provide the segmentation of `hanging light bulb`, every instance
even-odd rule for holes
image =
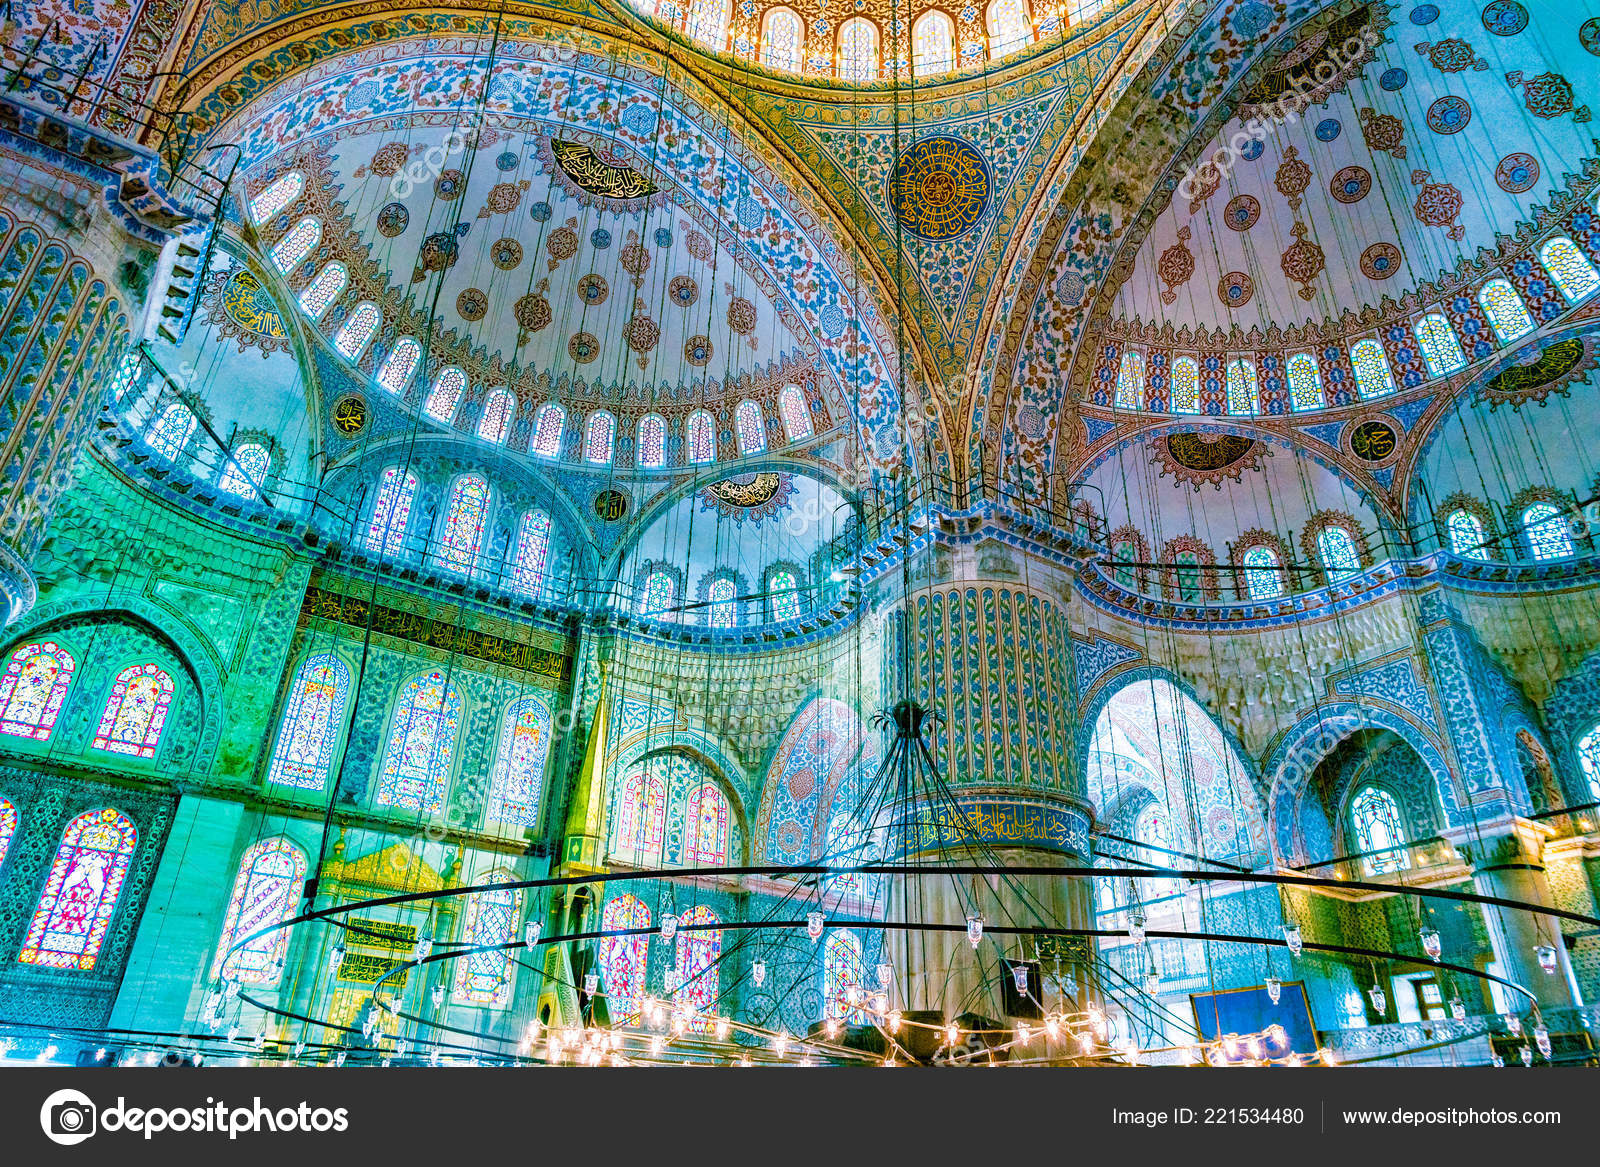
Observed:
[[[890,987],[893,975],[893,969],[891,964],[887,962],[882,962],[877,965],[877,977],[879,986],[886,990]]]
[[[1265,986],[1270,1002],[1275,1006],[1279,1004],[1282,993],[1282,979],[1276,976],[1268,976],[1265,981]]]
[[[855,984],[851,984],[846,987],[845,994],[847,1003],[852,1007],[856,1007],[860,1005],[862,997],[862,992],[860,986]]]
[[[825,925],[825,918],[823,912],[814,910],[807,913],[806,922],[806,931],[809,938],[814,942],[821,936]]]
[[[1537,945],[1534,950],[1542,970],[1548,974],[1554,974],[1557,970],[1558,965],[1555,947],[1548,945]]]
[[[433,943],[431,933],[425,931],[418,936],[413,949],[413,959],[419,962],[425,960],[431,954]]]
[[[1533,1037],[1540,1054],[1547,1059],[1551,1056],[1552,1046],[1549,1030],[1542,1021],[1533,1028]]]
[[[1519,1055],[1524,1066],[1531,1066],[1533,1061],[1533,1048],[1524,1043],[1520,1048]]]
[[[1086,1030],[1081,1032],[1076,1036],[1082,1053],[1087,1054],[1092,1051],[1094,1043],[1094,1038],[1090,1031]]]
[[[872,1007],[874,1011],[880,1015],[887,1012],[889,1004],[889,999],[887,993],[883,992],[877,992],[872,999]]]
[[[347,1056],[345,1051],[339,1051],[335,1056],[334,1061],[335,1067],[343,1067]]]
[[[688,1019],[686,1015],[682,1013],[675,1013],[673,1017],[671,1029],[674,1037],[681,1037],[687,1031]]]
[[[1298,924],[1293,922],[1283,924],[1283,932],[1286,944],[1292,955],[1299,956],[1303,948],[1303,938]]]
[[[1440,961],[1442,953],[1442,942],[1441,937],[1437,929],[1430,927],[1423,927],[1419,932],[1419,937],[1424,951],[1435,962]]]
[[[1136,1066],[1140,1064],[1141,1051],[1135,1039],[1131,1035],[1124,1039],[1123,1050],[1130,1066]]]
[[[1284,1063],[1287,1067],[1294,1068],[1301,1068],[1301,1061],[1298,1054],[1291,1052],[1286,1059]]]
[[[1028,965],[1020,963],[1012,964],[1012,973],[1014,985],[1018,994],[1026,997],[1028,990]]]
[[[1159,992],[1161,978],[1159,972],[1152,966],[1147,969],[1145,976],[1145,985],[1147,994],[1151,995],[1155,995]]]
[[[785,1029],[780,1029],[773,1039],[773,1047],[776,1054],[781,1058],[786,1054],[790,1038]]]
[[[751,969],[751,975],[753,984],[757,987],[762,987],[766,976],[766,964],[764,960],[758,959],[752,962]]]
[[[229,1027],[227,1034],[227,1039],[230,1044],[236,1042],[239,1034],[239,1026],[235,1024]]]
[[[1503,1057],[1497,1053],[1491,1055],[1491,1065],[1497,1068],[1503,1068],[1505,1063]]]
[[[444,986],[442,984],[433,986],[431,993],[432,1004],[435,1009],[442,1007],[444,1001],[445,993]]]
[[[1382,985],[1375,982],[1368,992],[1368,996],[1372,1004],[1374,1010],[1380,1017],[1386,1014],[1387,998]]]
[[[1141,912],[1133,912],[1130,917],[1128,932],[1135,944],[1144,944],[1146,937],[1146,918]]]
[[[1522,1031],[1522,1024],[1519,1016],[1515,1014],[1509,1014],[1505,1017],[1508,1030],[1512,1035],[1520,1035]]]
[[[1193,1066],[1197,1064],[1200,1059],[1197,1051],[1194,1047],[1185,1045],[1180,1051],[1180,1064],[1187,1066]]]
[[[652,1036],[650,1043],[651,1054],[658,1056],[663,1053],[665,1046],[665,1040],[662,1035],[658,1034]]]
[[[750,1068],[751,1064],[751,1060],[747,1054],[741,1054],[738,1064],[741,1068]]]
[[[984,924],[981,916],[976,914],[969,914],[966,919],[966,935],[970,945],[976,950],[982,939]]]
[[[715,1038],[719,1041],[727,1041],[731,1027],[729,1020],[725,1017],[719,1017],[715,1020],[714,1027]]]
[[[207,995],[204,1002],[202,1012],[203,1014],[213,1014],[221,1008],[224,1000],[223,994],[220,989],[213,988]]]
[[[1328,1067],[1335,1067],[1340,1064],[1333,1050],[1329,1049],[1323,1049],[1318,1052],[1324,1065]]]
[[[1251,1037],[1246,1044],[1246,1049],[1250,1057],[1255,1060],[1259,1060],[1263,1058],[1265,1051],[1264,1042],[1258,1037]]]
[[[346,950],[341,940],[332,949],[329,956],[329,971],[336,975],[345,958]]]
[[[945,1037],[947,1045],[953,1047],[960,1043],[961,1036],[961,1032],[958,1026],[954,1022],[950,1022],[945,1028]]]
[[[902,1015],[897,1011],[889,1013],[887,1017],[888,1029],[891,1034],[895,1034],[899,1032],[902,1020]]]
[[[585,975],[584,982],[584,988],[586,995],[593,997],[597,993],[599,986],[599,977],[597,973],[591,972]]]
[[[677,916],[672,913],[662,915],[660,927],[660,935],[664,941],[672,941],[676,934],[679,921]]]
[[[826,1035],[830,1040],[834,1040],[838,1038],[841,1032],[842,1028],[838,1018],[829,1016],[824,1023],[824,1028]]]
[[[259,1051],[264,1050],[266,1042],[266,1034],[263,1028],[255,1035],[254,1044],[255,1049]]]
[[[810,1067],[814,1064],[809,1052],[801,1056],[798,1064],[802,1067]]]
[[[1225,1057],[1230,1060],[1238,1057],[1240,1050],[1239,1042],[1236,1036],[1230,1034],[1225,1038],[1222,1046]]]
[[[298,1059],[304,1055],[306,1048],[306,1043],[303,1039],[296,1042],[293,1048],[293,1058]]]
[[[1032,1038],[1032,1034],[1028,1027],[1025,1023],[1019,1023],[1017,1027],[1017,1042],[1022,1045],[1027,1045]]]
[[[1055,1014],[1048,1014],[1045,1019],[1044,1027],[1048,1039],[1054,1041],[1059,1035],[1059,1021]]]
[[[1466,1015],[1466,1011],[1464,1003],[1460,997],[1457,995],[1451,999],[1449,1005],[1452,1017],[1456,1020],[1463,1020]]]
[[[524,931],[524,942],[526,946],[533,947],[538,944],[542,931],[542,922],[535,920],[531,920],[526,923]]]
[[[404,1057],[408,1054],[410,1047],[409,1041],[402,1039],[396,1043],[395,1054],[399,1057]]]

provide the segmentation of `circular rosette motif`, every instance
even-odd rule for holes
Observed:
[[[1517,0],[1494,0],[1482,10],[1481,17],[1484,28],[1495,35],[1505,37],[1517,35],[1527,27],[1529,16],[1527,9]]]
[[[386,204],[379,212],[376,221],[379,232],[386,237],[393,238],[403,233],[409,223],[409,213],[406,207],[397,201]]]
[[[1363,251],[1359,263],[1362,271],[1369,279],[1382,280],[1390,278],[1401,268],[1402,254],[1398,247],[1390,243],[1380,242],[1370,246]]]
[[[705,263],[711,262],[713,255],[713,249],[709,238],[701,232],[691,230],[687,235],[685,241],[685,248],[691,257]]]
[[[496,183],[491,189],[486,198],[484,210],[490,214],[505,214],[515,211],[528,184],[525,180],[521,183],[513,182]]]
[[[1447,95],[1436,100],[1429,108],[1426,115],[1427,124],[1433,132],[1443,135],[1452,135],[1465,129],[1471,119],[1471,107],[1465,98],[1453,95]]]
[[[957,238],[974,228],[989,206],[992,182],[988,164],[977,149],[960,138],[933,135],[911,145],[900,155],[890,180],[890,201],[901,227],[920,238],[936,241]]]
[[[371,173],[383,177],[391,177],[397,173],[406,162],[409,156],[409,147],[403,142],[390,142],[379,148],[374,154],[368,168]]]
[[[729,303],[727,311],[727,322],[730,328],[736,335],[747,336],[754,331],[757,319],[756,306],[749,300],[742,297],[734,297]]]
[[[713,354],[713,347],[709,338],[703,335],[697,335],[686,341],[684,348],[684,360],[693,367],[705,367],[711,359]]]
[[[598,274],[590,273],[580,279],[576,288],[578,298],[588,306],[597,307],[605,302],[609,294],[609,288],[606,280]]]
[[[1600,16],[1589,20],[1582,25],[1578,34],[1581,46],[1593,55],[1600,56]]]
[[[1218,283],[1218,296],[1222,303],[1231,309],[1243,307],[1252,299],[1254,291],[1253,280],[1245,273],[1236,271],[1225,274]]]
[[[1531,154],[1518,152],[1506,155],[1498,163],[1495,174],[1496,183],[1506,192],[1514,194],[1523,193],[1530,189],[1538,182],[1541,172],[1539,164]]]
[[[578,236],[572,225],[568,224],[557,228],[550,233],[546,240],[546,248],[548,255],[548,268],[553,271],[564,261],[576,254],[578,247]]]
[[[523,256],[523,249],[521,244],[513,238],[507,237],[496,240],[491,246],[490,251],[491,261],[497,269],[508,271],[514,269],[521,263]]]
[[[579,332],[572,335],[569,339],[567,348],[569,356],[578,364],[589,364],[599,356],[599,343],[596,337],[586,332]]]
[[[1295,240],[1282,254],[1280,261],[1282,271],[1288,279],[1301,285],[1296,292],[1304,300],[1308,301],[1314,298],[1316,291],[1312,283],[1325,267],[1325,255],[1320,246],[1305,237],[1306,231],[1305,225],[1297,221],[1292,230]]]
[[[456,310],[463,320],[474,322],[481,320],[487,312],[488,300],[486,291],[470,286],[459,294],[456,301]]]
[[[1430,182],[1428,171],[1418,170],[1412,173],[1412,183],[1420,187],[1413,209],[1415,217],[1427,226],[1447,227],[1447,237],[1453,240],[1464,238],[1465,228],[1456,221],[1464,205],[1463,195],[1453,184]]]
[[[446,270],[454,266],[459,256],[458,240],[454,233],[439,232],[427,236],[419,250],[418,260],[412,276],[412,283],[421,283],[426,277],[427,273]]]
[[[1343,168],[1336,173],[1330,183],[1330,193],[1335,200],[1344,204],[1352,204],[1360,201],[1369,193],[1372,185],[1372,178],[1370,172],[1360,166],[1352,165]]]
[[[1170,305],[1177,300],[1177,288],[1187,283],[1195,271],[1195,257],[1186,244],[1193,234],[1187,225],[1178,231],[1177,241],[1162,252],[1157,262],[1157,275],[1166,286],[1160,294],[1163,303]]]
[[[1404,123],[1397,117],[1391,114],[1377,112],[1369,107],[1363,107],[1359,114],[1364,138],[1370,150],[1386,152],[1397,159],[1405,159],[1404,135]]]
[[[1224,210],[1224,221],[1229,228],[1237,232],[1243,232],[1254,226],[1260,218],[1260,202],[1252,196],[1245,194],[1231,199]]]
[[[629,231],[628,240],[620,250],[619,257],[622,268],[632,276],[635,287],[642,284],[644,275],[651,265],[651,255],[638,238],[636,233]]]
[[[1301,197],[1313,178],[1311,168],[1304,160],[1299,158],[1297,148],[1291,145],[1284,152],[1284,157],[1275,174],[1274,185],[1285,197],[1292,211],[1300,207]]]
[[[528,334],[540,331],[549,325],[552,320],[551,306],[545,297],[537,293],[530,293],[518,298],[513,307],[514,317],[524,335],[519,338],[519,344]]]
[[[624,329],[624,335],[630,349],[638,355],[640,367],[646,367],[646,354],[653,351],[659,341],[661,333],[660,326],[649,315],[636,311],[635,315],[631,317]]]
[[[692,278],[686,275],[679,275],[672,278],[669,284],[668,295],[673,304],[686,309],[693,306],[698,300],[700,292],[697,282]]]
[[[464,191],[466,182],[465,175],[461,170],[452,168],[442,171],[434,183],[435,196],[439,199],[445,201],[452,201],[460,196]]]

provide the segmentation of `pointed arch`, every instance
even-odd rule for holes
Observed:
[[[320,270],[316,277],[301,293],[298,299],[299,308],[313,320],[319,320],[346,285],[348,278],[347,270],[344,264],[338,261],[330,261]]]
[[[268,783],[316,791],[326,788],[350,692],[350,672],[344,661],[331,651],[310,655],[297,667],[279,725],[277,738],[268,769]]]
[[[840,26],[838,36],[839,65],[838,74],[841,79],[858,83],[866,83],[877,79],[879,75],[879,33],[877,25],[866,17],[856,16],[844,21]]]
[[[613,1024],[630,1024],[637,1021],[644,995],[647,935],[606,935],[600,939],[598,960],[604,985],[610,1018]],[[608,901],[602,911],[601,931],[608,933],[650,929],[652,920],[650,908],[634,895],[625,893]]]
[[[553,402],[548,402],[540,406],[535,416],[534,433],[530,448],[532,454],[553,459],[559,456],[565,424],[565,411],[562,406]]]
[[[230,954],[234,944],[260,930],[278,925],[292,916],[298,904],[308,865],[306,854],[285,837],[279,836],[256,843],[243,853],[233,885],[210,975],[243,984],[273,984],[280,978],[290,933],[285,927],[252,939]]]
[[[718,968],[722,950],[721,920],[710,907],[700,904],[690,908],[681,915],[675,940],[674,969],[677,975],[677,987],[673,998],[674,1008],[688,1011],[688,1029],[702,1035],[710,1033],[714,1025],[714,1012],[719,996]]]
[[[444,525],[437,555],[439,562],[448,569],[467,575],[472,573],[480,551],[489,508],[490,490],[487,480],[480,474],[473,473],[460,476],[452,486],[445,513]]]
[[[912,50],[914,73],[919,78],[924,78],[953,70],[955,63],[955,27],[949,16],[936,9],[930,9],[917,18],[912,29]]]
[[[546,580],[551,524],[550,516],[544,510],[527,511],[520,521],[517,533],[511,583],[514,591],[535,598],[542,596]]]
[[[311,255],[321,239],[322,225],[316,217],[306,216],[301,219],[274,244],[270,251],[271,258],[281,272],[288,273]]]
[[[774,7],[768,9],[761,21],[761,63],[767,67],[790,72],[800,72],[804,31],[800,17],[789,7]]]
[[[12,841],[16,834],[19,818],[15,805],[8,798],[0,797],[0,871],[4,871],[4,863]]]
[[[341,326],[334,339],[335,348],[345,357],[352,361],[358,360],[366,349],[381,322],[381,315],[376,305],[369,301],[363,301],[353,310]]]
[[[448,684],[443,674],[437,670],[414,677],[404,688],[392,716],[390,734],[380,768],[376,804],[432,815],[442,810],[453,763],[462,710],[462,699],[454,684]]]
[[[636,444],[636,462],[640,467],[653,468],[666,465],[665,446],[666,424],[663,418],[655,414],[647,414],[638,421]]]
[[[586,424],[584,447],[584,460],[590,464],[601,465],[609,464],[613,456],[616,422],[613,414],[604,410],[598,410],[590,414]]]
[[[729,826],[730,811],[727,798],[714,780],[707,778],[691,791],[685,803],[682,862],[686,866],[722,866],[728,863]]]
[[[140,835],[131,818],[110,807],[82,813],[67,824],[18,956],[18,962],[52,968],[86,971],[93,968],[102,949]]]
[[[516,411],[516,403],[513,394],[505,388],[497,388],[487,396],[477,433],[478,437],[495,444],[504,442],[510,431],[511,423]]]
[[[1535,325],[1524,302],[1508,280],[1499,278],[1487,282],[1480,290],[1477,299],[1501,343],[1505,344],[1518,339],[1533,331]]]
[[[442,369],[434,381],[424,404],[424,411],[435,420],[448,425],[451,421],[467,384],[465,372],[458,367],[450,366]]]
[[[509,1001],[511,957],[506,945],[513,943],[522,912],[523,892],[519,887],[474,892],[468,899],[461,941],[470,948],[488,948],[459,958],[455,962],[454,995],[457,1002],[484,1007],[502,1007]],[[498,869],[488,874],[483,882],[515,882],[515,874]]]
[[[380,366],[376,378],[379,384],[389,392],[399,396],[403,395],[415,372],[421,357],[421,347],[416,340],[410,337],[404,337],[398,341]]]
[[[853,1025],[866,1023],[865,1013],[859,1004],[851,1006],[848,995],[853,987],[864,991],[865,973],[862,941],[855,932],[844,929],[833,929],[824,944],[823,963],[823,997],[826,1016]]]
[[[231,453],[218,480],[219,489],[244,498],[255,498],[265,482],[270,464],[270,454],[266,446],[258,442],[247,442],[235,448]]]
[[[250,202],[251,218],[258,224],[263,224],[299,199],[305,188],[305,178],[302,172],[293,169],[272,182],[258,193]]]
[[[397,466],[390,466],[382,472],[367,529],[365,542],[369,552],[376,555],[397,555],[404,551],[411,512],[414,504],[418,483],[416,474]]]
[[[502,717],[499,742],[491,772],[488,818],[490,822],[532,828],[538,827],[541,794],[552,731],[552,715],[545,701],[531,694],[511,702]]]
[[[174,685],[170,676],[154,663],[132,665],[119,673],[107,701],[92,745],[94,749],[147,759],[153,758],[161,737],[174,693]]]
[[[627,775],[618,791],[615,817],[610,842],[611,853],[651,861],[662,858],[665,837],[668,789],[665,778],[646,762]]]
[[[688,461],[692,464],[705,464],[715,460],[715,423],[710,413],[704,410],[698,410],[690,414],[687,423],[687,443]]]
[[[25,644],[13,651],[0,681],[0,732],[42,742],[48,740],[66,698],[77,665],[71,653],[52,640]]]

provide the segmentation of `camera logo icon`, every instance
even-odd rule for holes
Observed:
[[[54,1143],[65,1146],[77,1145],[93,1136],[97,1129],[97,1109],[93,1101],[77,1089],[61,1089],[49,1095],[41,1106],[40,1121],[44,1134]]]

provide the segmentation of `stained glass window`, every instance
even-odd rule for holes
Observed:
[[[809,412],[802,390],[798,386],[790,384],[784,387],[779,393],[778,404],[780,418],[788,441],[792,443],[812,437],[813,429]]]
[[[1351,813],[1359,850],[1367,855],[1365,862],[1369,873],[1377,874],[1403,869],[1409,867],[1409,856],[1403,848],[1406,838],[1396,801],[1389,792],[1368,785],[1357,793],[1351,804]]]
[[[1245,571],[1247,591],[1250,598],[1259,601],[1282,597],[1284,591],[1277,554],[1265,546],[1257,545],[1247,549],[1242,558]]]
[[[121,359],[108,394],[110,400],[116,403],[120,403],[140,372],[143,364],[143,355],[136,346],[128,350]]]
[[[562,406],[554,403],[546,403],[539,408],[535,417],[534,433],[531,445],[531,452],[540,456],[554,458],[559,456],[565,420],[565,412]]]
[[[425,412],[432,418],[446,424],[450,423],[467,383],[464,371],[452,366],[442,370],[434,380],[424,405]]]
[[[646,579],[641,599],[641,613],[646,616],[665,615],[675,602],[676,584],[674,577],[666,570],[656,570],[649,573]]]
[[[52,640],[26,644],[12,653],[4,674],[0,676],[0,732],[39,741],[48,740],[69,688],[76,664],[71,654]]]
[[[394,712],[388,742],[380,769],[376,804],[433,814],[442,809],[460,725],[461,699],[454,685],[447,685],[443,673],[434,671],[408,681]]]
[[[109,927],[139,835],[131,819],[111,808],[87,811],[71,821],[64,832],[18,958],[19,962],[53,968],[86,970],[93,969]]]
[[[606,935],[599,940],[598,961],[603,979],[609,1015],[613,1024],[629,1024],[637,1020],[645,989],[647,935]],[[602,913],[601,931],[609,933],[651,928],[651,912],[643,902],[631,894],[623,894],[607,902]]]
[[[689,36],[707,48],[720,51],[726,48],[730,0],[690,0],[686,30]]]
[[[612,460],[615,429],[615,419],[609,412],[602,410],[591,414],[587,421],[584,448],[584,456],[586,461],[592,464],[607,464]]]
[[[347,665],[335,654],[326,652],[308,656],[296,670],[282,717],[268,773],[269,783],[310,790],[322,791],[331,771],[332,761],[349,694],[350,674]]]
[[[841,25],[838,36],[839,44],[839,57],[838,74],[841,79],[854,82],[869,82],[876,79],[879,71],[878,60],[878,29],[871,21],[863,17],[852,17]]]
[[[291,171],[269,184],[251,201],[251,216],[258,223],[263,223],[296,201],[303,192],[306,180],[300,171]]]
[[[335,346],[340,353],[351,361],[357,360],[365,350],[382,320],[377,306],[370,302],[363,302],[354,309],[341,327],[335,338]]]
[[[1486,535],[1483,523],[1477,516],[1464,509],[1457,509],[1448,515],[1447,524],[1452,553],[1458,556],[1479,560],[1487,560]]]
[[[307,869],[307,858],[299,848],[281,836],[257,843],[244,852],[232,890],[210,975],[248,984],[270,984],[279,980],[291,930],[282,928],[250,940],[230,955],[229,950],[241,940],[262,929],[283,923],[295,913]]]
[[[548,558],[549,538],[551,519],[544,511],[531,511],[524,514],[519,524],[512,578],[512,589],[529,596],[538,597],[543,591]]]
[[[377,373],[377,381],[383,388],[397,395],[402,394],[410,381],[420,359],[421,353],[420,345],[410,337],[405,337],[398,342],[383,362]]]
[[[501,946],[514,942],[522,906],[522,889],[499,889],[474,893],[469,897],[463,939],[468,947],[488,947],[488,951],[473,952],[456,961],[454,996],[459,1001],[479,1006],[500,1007],[508,1001],[510,985],[510,952]],[[485,879],[486,883],[509,881],[513,878],[507,872],[493,872]]]
[[[1131,541],[1124,540],[1116,543],[1112,549],[1112,556],[1116,563],[1113,573],[1115,580],[1124,587],[1131,589],[1135,588],[1134,573],[1131,563],[1139,559],[1136,547]]]
[[[760,406],[754,401],[747,400],[739,403],[735,411],[735,426],[739,451],[741,455],[749,455],[763,452],[766,448],[765,439],[765,424]]]
[[[1198,554],[1192,550],[1179,551],[1175,558],[1175,575],[1180,599],[1187,603],[1200,603],[1204,601],[1204,592],[1201,566]]]
[[[774,8],[767,11],[762,23],[762,63],[769,68],[799,72],[801,64],[801,48],[805,37],[799,16],[789,8]]]
[[[438,558],[444,566],[464,574],[471,574],[481,545],[489,500],[489,485],[481,475],[469,474],[457,479],[452,489],[447,507],[443,537],[439,545]]]
[[[1442,376],[1460,369],[1467,363],[1455,333],[1442,314],[1432,313],[1417,320],[1412,329],[1421,347],[1430,373],[1435,376]]]
[[[640,419],[637,430],[637,464],[643,467],[658,467],[665,464],[665,421],[657,415],[649,414]]]
[[[733,628],[736,622],[735,586],[732,581],[724,576],[713,581],[708,591],[710,626],[716,628]]]
[[[713,461],[715,456],[715,424],[711,414],[702,410],[691,414],[687,423],[687,440],[689,461],[694,464],[701,464]]]
[[[1600,724],[1597,724],[1578,740],[1576,748],[1582,769],[1590,787],[1591,796],[1596,800],[1600,800]]]
[[[1292,407],[1295,411],[1322,408],[1325,404],[1325,398],[1316,357],[1311,353],[1303,352],[1290,355],[1287,364],[1287,375]]]
[[[515,411],[515,400],[510,391],[502,388],[491,392],[486,399],[478,430],[479,437],[492,443],[501,443],[509,431],[511,420]]]
[[[1524,510],[1522,518],[1524,532],[1535,559],[1542,561],[1571,556],[1574,552],[1574,547],[1566,520],[1560,509],[1550,503],[1542,502],[1533,505]]]
[[[324,266],[313,281],[302,291],[298,301],[301,310],[314,320],[319,320],[347,283],[347,270],[341,262],[333,261]]]
[[[320,240],[322,228],[320,223],[316,218],[308,216],[300,220],[273,245],[270,255],[281,272],[288,273],[309,256]]]
[[[688,1011],[688,1030],[701,1035],[709,1033],[714,1025],[714,1011],[719,997],[718,968],[722,947],[722,932],[719,918],[712,909],[704,905],[694,905],[681,915],[675,940],[675,967],[678,985],[673,997],[674,1008]]]
[[[773,620],[778,621],[797,619],[801,613],[798,591],[798,582],[794,573],[787,569],[778,569],[771,572],[768,577],[768,590]]]
[[[618,793],[616,821],[612,838],[613,851],[645,857],[658,856],[664,843],[667,795],[665,783],[661,777],[641,769],[629,774]]]
[[[1253,361],[1244,359],[1235,359],[1228,362],[1226,369],[1226,392],[1228,413],[1236,415],[1250,415],[1259,412],[1259,392],[1256,372]]]
[[[10,800],[0,797],[0,870],[3,870],[4,862],[11,842],[15,835],[18,822],[17,810]]]
[[[697,788],[690,792],[685,807],[683,864],[687,866],[706,865],[724,865],[727,861],[729,826],[729,806],[726,798],[714,782],[704,780]]]
[[[181,457],[197,426],[197,418],[185,404],[175,403],[168,406],[147,434],[147,442],[156,453],[169,460],[176,461]]]
[[[1169,853],[1175,850],[1169,814],[1166,807],[1156,802],[1146,804],[1136,817],[1134,829],[1134,838],[1144,846],[1144,861],[1156,866],[1170,867],[1175,865],[1175,856]],[[1139,880],[1143,902],[1150,903],[1166,900],[1182,894],[1182,885],[1173,877],[1152,877]]]
[[[1317,535],[1317,544],[1325,574],[1330,583],[1335,583],[1360,573],[1361,567],[1357,547],[1351,534],[1341,526],[1330,525],[1323,528]]]
[[[1000,56],[1033,41],[1033,32],[1023,0],[992,0],[985,11],[991,56]]]
[[[491,773],[491,787],[488,816],[490,822],[536,827],[545,765],[552,734],[552,714],[544,701],[534,696],[525,696],[508,705],[502,720],[499,743]]]
[[[1143,353],[1130,349],[1123,354],[1115,391],[1115,404],[1120,408],[1142,408],[1144,404],[1145,372]]]
[[[951,70],[954,66],[954,27],[949,17],[935,10],[924,13],[914,24],[912,34],[913,62],[916,76],[924,77]]]
[[[383,471],[367,531],[366,544],[369,551],[378,555],[393,555],[403,552],[410,515],[414,504],[418,481],[414,473],[390,466]]]
[[[1569,237],[1557,236],[1546,241],[1539,250],[1540,260],[1568,302],[1575,303],[1585,298],[1600,287],[1600,274]]]
[[[823,995],[827,1017],[839,1019],[847,1024],[864,1024],[865,1016],[861,1008],[850,1006],[848,993],[852,987],[863,988],[864,976],[862,944],[854,932],[836,929],[829,934],[824,946],[823,979]]]
[[[1386,354],[1380,343],[1376,339],[1368,338],[1360,341],[1351,347],[1350,354],[1361,398],[1371,398],[1385,395],[1395,391]]]
[[[233,451],[219,479],[219,487],[224,491],[243,497],[253,497],[265,481],[270,461],[268,450],[260,443],[246,443]]]
[[[1518,339],[1532,331],[1535,326],[1522,299],[1507,280],[1501,278],[1485,283],[1478,295],[1478,302],[1502,343],[1507,343]]]
[[[93,743],[93,748],[142,758],[153,758],[163,730],[174,689],[171,677],[152,662],[128,667],[119,673],[106,704]]]
[[[1198,363],[1194,357],[1181,356],[1174,359],[1171,372],[1172,392],[1172,408],[1175,413],[1197,413],[1199,409],[1199,390]]]

